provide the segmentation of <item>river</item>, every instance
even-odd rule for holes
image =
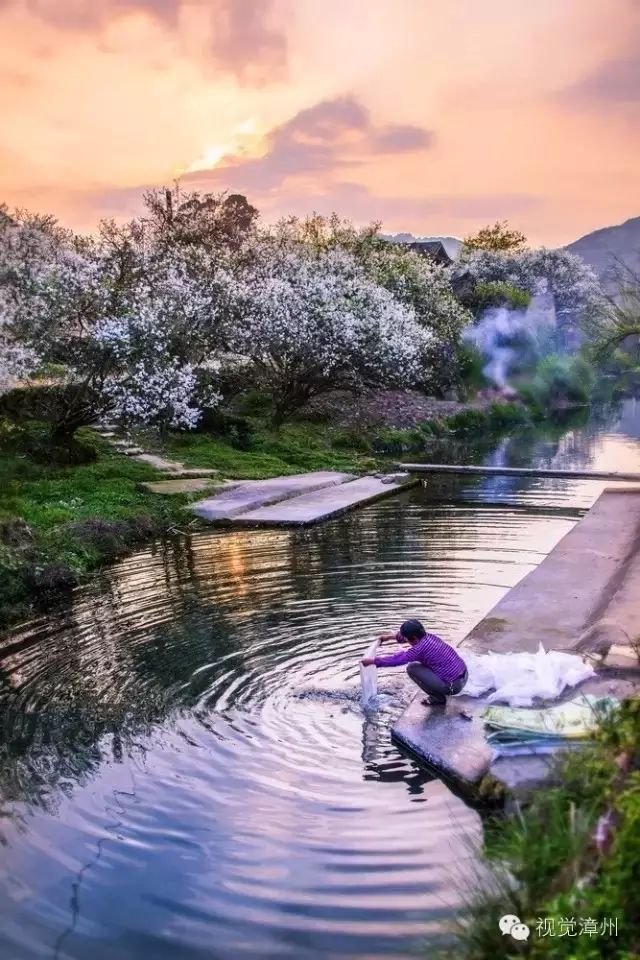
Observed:
[[[604,484],[588,481],[496,479],[448,480],[413,489],[321,526],[299,531],[203,531],[190,538],[156,543],[112,566],[90,585],[75,592],[72,605],[13,630],[0,644],[1,768],[0,956],[5,960],[82,960],[288,958],[407,958],[443,939],[446,921],[462,909],[473,851],[482,831],[478,815],[389,743],[389,726],[411,693],[400,672],[380,674],[381,709],[364,716],[358,702],[358,659],[371,636],[413,615],[454,643],[548,553],[595,499]],[[478,443],[463,454],[474,462],[640,471],[640,405],[630,401],[581,425]],[[429,452],[442,460],[461,453],[450,446]]]

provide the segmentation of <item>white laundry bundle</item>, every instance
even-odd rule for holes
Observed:
[[[595,671],[578,656],[560,651],[546,651],[541,643],[536,653],[516,653],[476,655],[463,652],[469,676],[462,693],[476,698],[489,690],[494,690],[487,698],[488,702],[502,702],[519,707],[531,706],[535,698],[554,699],[567,687],[571,687],[594,675]]]
[[[362,706],[367,706],[377,695],[377,671],[375,666],[364,666],[360,663],[361,699]],[[378,649],[379,642],[377,639],[372,641],[364,652],[361,658],[371,658],[375,657]]]

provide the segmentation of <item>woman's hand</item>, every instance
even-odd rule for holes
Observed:
[[[371,666],[375,665],[375,660],[376,659],[364,657],[361,662],[363,666]]]

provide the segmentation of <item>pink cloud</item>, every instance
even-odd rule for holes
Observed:
[[[326,180],[335,171],[356,165],[379,154],[399,154],[427,149],[433,144],[433,132],[419,126],[376,125],[365,107],[353,97],[345,96],[321,102],[301,111],[267,135],[267,151],[260,157],[231,157],[210,171],[199,171],[185,176],[185,180],[264,194],[279,188],[289,180],[304,176],[321,175]]]
[[[282,79],[286,73],[287,57],[287,43],[283,30],[272,23],[278,0],[195,0],[210,16],[212,38],[209,55],[217,67],[237,77],[241,82],[262,84],[265,80]],[[20,9],[59,29],[99,32],[112,20],[130,13],[142,13],[164,24],[169,29],[178,30],[180,13],[194,4],[181,0],[0,0],[0,9]]]

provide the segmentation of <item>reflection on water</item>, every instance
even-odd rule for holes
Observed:
[[[401,755],[389,742],[389,725],[409,694],[400,673],[382,675],[380,710],[363,717],[357,698],[358,658],[372,633],[415,614],[454,642],[549,551],[598,493],[598,483],[491,479],[421,487],[309,531],[210,532],[147,549],[110,568],[92,587],[78,591],[72,609],[35,621],[7,637],[0,652],[2,863],[0,870],[0,955],[4,958],[236,958],[408,957],[419,942],[439,937],[445,917],[460,908],[465,857],[479,824],[475,814]],[[485,454],[512,465],[535,463],[640,470],[636,413],[629,405],[608,423],[509,440]]]

